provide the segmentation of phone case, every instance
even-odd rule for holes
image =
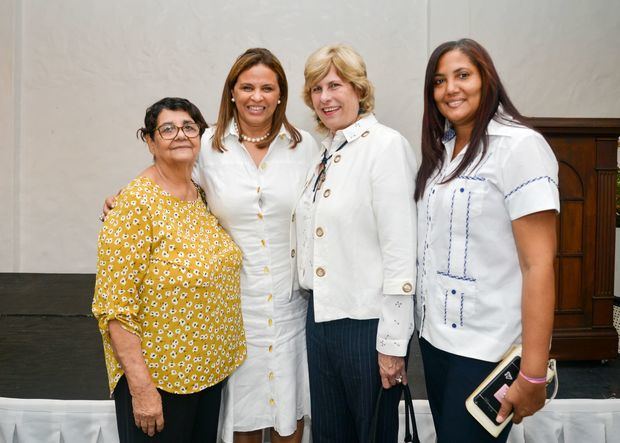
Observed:
[[[512,419],[513,412],[501,423],[497,423],[495,419],[501,407],[501,400],[507,391],[519,374],[522,348],[521,345],[514,345],[509,350],[495,368],[489,375],[474,391],[467,399],[465,403],[467,411],[491,434],[496,438]],[[554,372],[549,368],[547,372],[547,381],[548,383],[554,378]]]

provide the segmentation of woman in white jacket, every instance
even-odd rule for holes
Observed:
[[[409,341],[413,331],[413,296],[415,277],[416,220],[414,194],[415,154],[407,141],[396,131],[380,124],[372,113],[374,106],[374,91],[361,56],[348,46],[337,45],[322,47],[310,56],[305,65],[304,101],[314,110],[320,128],[327,133],[320,156],[309,174],[292,220],[297,236],[298,275],[300,286],[311,292],[307,321],[307,342],[312,410],[312,441],[368,442],[372,415],[381,386],[388,389],[382,397],[377,435],[380,441],[396,441],[398,429],[398,405],[400,390],[390,388],[398,383],[407,383],[405,363]]]

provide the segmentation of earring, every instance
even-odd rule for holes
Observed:
[[[235,98],[233,97],[231,97],[231,102],[235,102]]]
[[[279,99],[278,98],[277,104],[281,104],[281,100]]]

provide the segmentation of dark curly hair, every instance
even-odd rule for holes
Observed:
[[[146,110],[144,121],[144,127],[137,130],[136,136],[145,142],[147,136],[153,140],[157,126],[157,120],[160,113],[164,110],[178,111],[178,110],[187,112],[192,119],[200,126],[200,136],[202,136],[208,125],[198,107],[185,98],[171,97],[166,97],[149,106]]]

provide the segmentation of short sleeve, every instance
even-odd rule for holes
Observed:
[[[119,196],[116,206],[109,214],[100,232],[98,242],[98,259],[95,291],[92,306],[93,315],[97,318],[100,330],[104,334],[108,332],[108,324],[110,320],[118,320],[124,329],[141,337],[141,328],[137,318],[140,308],[139,289],[148,267],[152,236],[152,229],[148,206],[148,198],[127,190]]]
[[[558,163],[550,147],[541,135],[529,129],[527,134],[521,136],[516,140],[510,140],[512,145],[502,163],[501,179],[502,191],[504,195],[504,201],[511,220],[517,219],[526,215],[547,210],[560,211],[558,183]]]

